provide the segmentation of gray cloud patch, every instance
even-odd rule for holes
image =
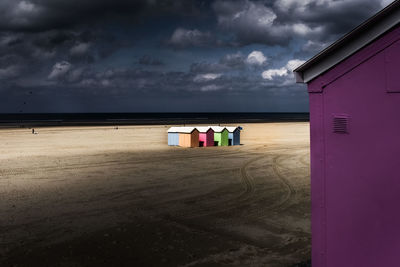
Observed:
[[[172,34],[170,38],[168,39],[167,44],[175,48],[199,47],[209,46],[215,43],[214,38],[211,34],[210,32],[202,32],[196,29],[177,28]]]
[[[235,38],[232,42],[232,44],[243,46],[255,43],[271,45],[287,45],[289,41],[295,38],[302,38],[306,39],[331,41],[338,34],[342,34],[358,24],[380,9],[381,5],[380,1],[365,1],[361,0],[345,1],[315,0],[296,1],[292,0],[277,0],[272,3],[269,1],[259,1],[241,0],[237,1],[227,0],[218,0],[213,3],[213,9],[217,17],[219,27],[223,30],[233,32]]]

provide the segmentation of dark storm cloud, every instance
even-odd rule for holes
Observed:
[[[284,98],[294,93],[306,97],[304,88],[296,86],[291,72],[294,67],[323,48],[380,9],[382,5],[380,0],[348,0],[344,1],[328,0],[208,0],[202,1],[184,0],[1,0],[0,7],[0,100],[13,91],[16,96],[26,90],[59,102],[60,106],[67,106],[62,99],[83,96],[87,99],[99,99],[99,103],[106,103],[110,95],[118,99],[134,99],[139,95],[151,96],[144,106],[159,98],[193,97],[216,102],[235,96],[247,96],[242,99],[255,100],[261,96],[269,98],[272,104],[277,96]]]
[[[202,32],[196,29],[177,28],[172,34],[170,38],[166,41],[167,45],[177,48],[199,47],[203,47],[215,45],[215,40],[210,32]]]
[[[338,34],[342,34],[357,25],[380,9],[382,5],[380,1],[370,1],[360,0],[344,1],[322,0],[306,0],[302,1],[292,0],[260,1],[241,0],[237,1],[229,0],[218,0],[213,3],[213,9],[217,17],[219,27],[223,31],[228,31],[234,34],[234,38],[232,44],[241,46],[256,43],[270,45],[286,45],[291,40],[295,38],[299,38],[311,40],[327,40],[331,41]]]
[[[279,0],[275,2],[274,6],[280,20],[291,22],[301,21],[301,22],[310,27],[319,25],[322,29],[321,35],[313,36],[313,39],[326,40],[331,40],[338,37],[337,35],[342,35],[356,26],[382,8],[384,1],[367,1],[363,0],[341,1],[313,0],[300,1],[284,0]]]
[[[246,57],[240,52],[236,52],[238,53],[224,55],[220,60],[220,64],[222,64],[230,68],[240,68],[244,66],[245,61]]]
[[[246,56],[239,52],[236,53],[223,55],[218,61],[214,62],[195,62],[191,64],[190,69],[191,73],[215,73],[226,72],[243,69],[246,65]]]
[[[194,1],[154,0],[137,0],[133,1],[127,0],[116,0],[112,1],[106,0],[27,0],[20,1],[10,0],[2,0],[0,3],[0,30],[7,31],[44,31],[54,29],[69,28],[73,28],[78,25],[120,20],[123,22],[131,21],[136,22],[141,15],[147,15],[164,13],[178,14],[181,12],[188,15],[196,14],[199,5]]]
[[[277,70],[271,70],[265,79],[261,74],[266,65],[262,64],[266,59],[262,52],[254,51],[245,56],[240,52],[222,55],[217,61],[205,62],[194,62],[191,66],[189,71],[174,71],[146,70],[139,68],[110,68],[103,71],[98,71],[65,61],[57,62],[47,76],[48,86],[56,85],[60,88],[74,88],[78,90],[86,90],[86,94],[91,92],[95,95],[120,95],[136,93],[140,95],[152,95],[156,96],[171,95],[216,94],[224,93],[228,95],[247,94],[261,91],[266,92],[276,93],[277,88],[294,87],[294,79],[289,73],[293,67],[289,64],[285,67],[283,75],[278,75]],[[148,64],[154,60],[151,56],[142,57],[142,61]],[[254,65],[257,58],[261,64]],[[258,57],[253,58],[254,54]]]

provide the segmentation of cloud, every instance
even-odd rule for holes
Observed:
[[[324,42],[322,42],[316,41],[308,40],[306,44],[303,45],[301,50],[304,52],[315,53],[322,51],[328,45]]]
[[[220,62],[219,63],[226,66],[230,68],[239,68],[243,67],[245,61],[245,57],[239,50],[237,53],[229,54],[224,55],[220,60]]]
[[[222,74],[212,73],[208,73],[206,74],[199,74],[194,77],[193,81],[196,82],[205,82],[214,80],[219,78],[223,75]]]
[[[294,72],[292,71],[301,65],[305,63],[305,61],[304,60],[294,59],[293,60],[289,60],[286,66],[286,68],[289,70],[287,71]]]
[[[190,68],[190,72],[195,73],[204,73],[202,74],[209,73],[218,73],[228,71],[230,68],[231,67],[227,65],[219,62],[195,62],[191,64]]]
[[[370,16],[381,8],[381,0],[375,0],[368,1],[362,0],[341,1],[323,0],[306,0],[302,1],[292,0],[261,1],[241,0],[235,1],[229,0],[217,0],[213,3],[212,7],[216,15],[219,28],[227,34],[233,35],[233,39],[230,44],[241,46],[252,44],[278,45],[285,46],[292,40],[299,38],[307,40],[318,41],[324,40],[330,42],[337,38],[339,34],[343,34]]]
[[[281,19],[271,6],[267,6],[264,2],[244,0],[237,1],[217,0],[213,6],[218,18],[218,24],[221,29],[231,32],[235,34],[235,42],[239,45],[246,45],[256,43],[271,45],[286,45],[293,37],[298,36],[307,37],[319,34],[323,31],[323,27],[319,26],[308,25],[304,23],[286,21]]]
[[[182,28],[176,28],[172,35],[167,42],[170,46],[177,48],[198,47],[207,46],[211,44],[212,44],[213,40],[214,40],[210,32],[202,32],[196,29],[190,30]]]
[[[262,66],[263,65],[267,62],[267,57],[260,51],[252,51],[248,56],[246,60],[246,63],[250,65]]]
[[[68,71],[68,75],[66,77],[66,81],[70,83],[78,82],[82,78],[84,74],[87,70],[85,67],[78,67],[80,68],[71,69],[71,67]]]
[[[69,62],[63,61],[61,62],[57,62],[53,67],[51,72],[48,76],[48,80],[57,80],[61,79],[65,77],[72,67],[72,66]]]
[[[200,91],[204,92],[215,91],[221,90],[224,87],[213,84],[210,84],[212,85],[207,85],[200,88]]]
[[[288,70],[284,67],[283,67],[279,69],[270,69],[263,72],[262,71],[262,75],[263,79],[272,80],[276,76],[281,76],[279,77],[286,76],[288,74]]]
[[[272,80],[276,77],[283,77],[292,74],[293,70],[297,68],[297,67],[301,65],[305,62],[304,60],[294,59],[293,60],[289,60],[285,66],[278,69],[269,69],[261,73],[262,78],[268,80]]]
[[[77,43],[72,47],[70,48],[69,52],[71,56],[80,56],[84,55],[88,52],[91,45],[90,43],[80,42],[82,43]]]
[[[321,0],[306,0],[302,1],[288,0],[277,0],[274,4],[274,9],[283,21],[285,20],[287,24],[301,23],[310,28],[308,35],[310,35],[314,41],[319,40],[331,41],[335,39],[340,35],[350,30],[381,9],[381,0],[375,0],[368,1],[362,0],[341,1]]]
[[[388,1],[374,0],[350,0],[346,1],[322,0],[216,0],[208,1],[186,0],[139,0],[135,1],[117,0],[17,0],[1,0],[0,5],[0,76],[3,92],[4,84],[22,84],[27,87],[36,88],[43,86],[66,89],[72,92],[84,92],[88,94],[101,95],[107,100],[111,94],[123,99],[128,95],[147,94],[160,99],[165,96],[221,94],[226,96],[251,94],[255,92],[271,92],[279,94],[287,90],[287,95],[296,90],[291,72],[305,58],[311,56],[380,9]],[[207,100],[221,99],[213,97]]]
[[[4,68],[0,68],[0,80],[11,79],[15,78],[19,76],[21,71],[21,67],[17,65],[12,65]]]
[[[235,41],[240,45],[245,45],[253,43],[261,43],[270,44],[279,43],[288,37],[275,31],[274,22],[277,18],[277,16],[273,10],[265,5],[261,2],[254,2],[246,0],[236,1],[217,0],[213,5],[213,8],[216,14],[219,27],[224,30],[235,34]]]

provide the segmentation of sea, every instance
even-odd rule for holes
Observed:
[[[19,127],[23,128],[37,126],[98,126],[109,125],[113,126],[126,125],[174,125],[197,124],[216,124],[233,123],[237,124],[244,123],[286,122],[304,122],[309,121],[309,113],[259,113],[261,112],[254,113],[249,113],[30,113],[0,114],[0,127]]]

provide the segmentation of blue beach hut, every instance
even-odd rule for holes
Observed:
[[[226,127],[226,128],[228,131],[228,144],[229,146],[234,145],[240,145],[240,127]]]
[[[168,129],[168,145],[171,146],[179,146],[179,129],[182,127],[172,127]]]

